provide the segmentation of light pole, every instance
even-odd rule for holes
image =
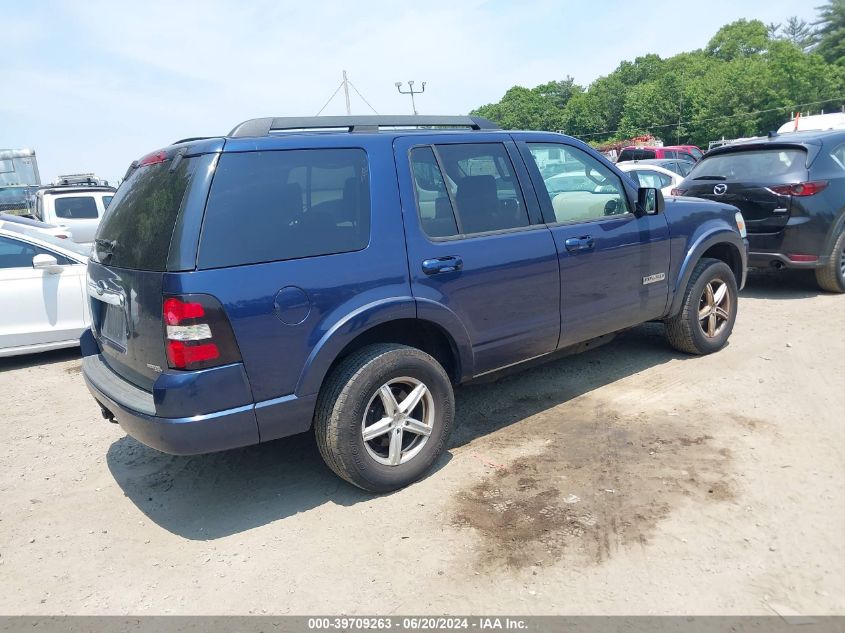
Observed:
[[[410,90],[403,91],[401,87],[403,82],[396,82],[395,85],[397,89],[400,94],[409,94],[411,97],[413,113],[414,115],[418,114],[416,109],[414,95],[417,94],[421,94],[425,91],[426,82],[422,82],[422,89],[416,92],[413,87],[415,82],[412,80],[407,81]]]

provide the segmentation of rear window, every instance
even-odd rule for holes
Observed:
[[[183,200],[195,175],[203,169],[208,169],[214,155],[205,155],[191,158],[175,159],[134,169],[115,194],[99,226],[95,242],[95,259],[106,265],[139,270],[162,271],[166,269],[170,242]]]
[[[309,149],[229,153],[221,156],[209,195],[200,242],[197,267],[204,269],[292,259],[362,250],[370,241],[370,186],[366,152],[361,149]]]
[[[633,160],[638,160],[653,159],[657,156],[654,150],[638,149],[623,149],[617,161],[618,162]]]
[[[695,180],[752,181],[777,181],[794,178],[802,180],[806,172],[806,152],[801,149],[773,149],[739,151],[706,157],[695,166],[689,177]]]
[[[75,196],[73,197],[61,197],[54,200],[55,213],[58,218],[69,219],[97,219],[98,213],[95,199],[91,196]]]

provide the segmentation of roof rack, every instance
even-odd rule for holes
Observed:
[[[229,133],[229,137],[247,137],[266,136],[274,132],[314,130],[345,130],[349,132],[368,132],[377,131],[381,128],[468,128],[472,130],[496,130],[500,129],[496,124],[482,117],[470,116],[452,116],[432,115],[428,116],[412,115],[396,115],[390,116],[368,115],[364,116],[281,117],[270,117],[251,119],[239,124]]]

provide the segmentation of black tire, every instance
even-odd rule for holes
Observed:
[[[839,236],[834,245],[827,264],[816,269],[815,272],[817,283],[822,290],[835,293],[845,293],[845,230]]]
[[[737,313],[738,293],[736,280],[733,272],[729,266],[720,260],[703,258],[696,264],[685,291],[681,309],[678,313],[665,321],[667,339],[676,350],[691,354],[702,355],[713,353],[724,347],[732,331]],[[712,329],[712,335],[706,332],[699,317],[699,311],[705,308],[706,296],[705,292],[708,284],[719,286],[724,285],[726,289],[725,296],[719,306],[723,309],[727,306],[727,317],[717,323],[718,327]],[[710,321],[706,321],[709,330]]]
[[[375,344],[360,349],[341,361],[324,383],[317,401],[314,423],[316,441],[324,461],[340,477],[364,490],[380,493],[402,488],[421,478],[441,455],[450,436],[454,415],[454,396],[451,383],[444,369],[434,358],[418,349],[396,344]],[[387,389],[396,390],[396,400],[401,405],[404,400],[402,388],[409,390],[413,383],[404,383],[404,378],[424,384],[427,394],[407,415],[413,418],[413,412],[425,412],[425,417],[430,420],[430,435],[421,436],[404,429],[397,432],[400,457],[409,461],[392,465],[378,462],[395,454],[390,443],[395,429],[367,442],[364,441],[365,414],[382,420],[390,418],[380,387],[397,380]],[[404,440],[410,447],[403,451]],[[382,446],[386,440],[390,448]]]

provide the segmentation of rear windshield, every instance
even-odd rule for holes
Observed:
[[[93,219],[98,217],[98,211],[94,197],[90,196],[74,196],[70,197],[56,198],[54,202],[55,213],[58,218],[69,219]]]
[[[806,173],[806,152],[802,149],[774,149],[739,151],[706,157],[698,163],[688,177],[694,180],[747,181],[777,181],[795,178],[801,180]]]
[[[656,155],[655,150],[637,149],[624,149],[620,154],[617,162],[636,160],[654,159]]]
[[[96,260],[111,266],[133,269],[155,271],[166,271],[170,242],[183,200],[193,178],[204,165],[208,167],[209,155],[182,159],[177,158],[160,163],[134,169],[117,191],[110,203],[97,232],[94,251]]]
[[[221,156],[209,195],[199,247],[198,268],[212,268],[291,259],[361,250],[369,244],[370,224],[370,187],[366,153],[361,149],[310,149],[263,151],[225,154]]]

